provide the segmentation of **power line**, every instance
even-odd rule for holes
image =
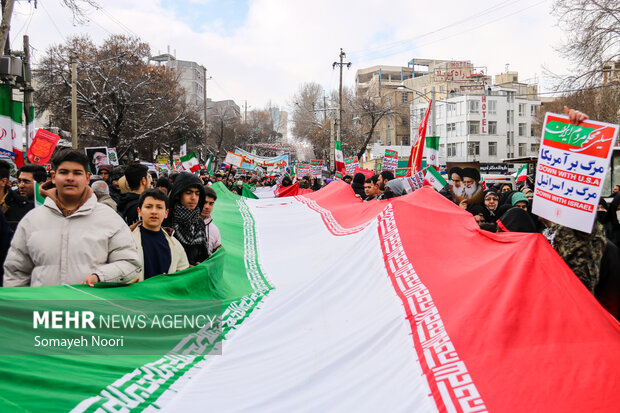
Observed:
[[[26,28],[26,34],[31,21],[34,14],[34,5],[31,4],[30,11],[29,13],[15,13],[15,12],[12,14],[19,14],[25,16],[27,16],[25,20],[24,19],[24,23],[14,36],[12,40],[11,39],[11,44],[15,42],[17,38],[21,33],[24,28]]]
[[[379,51],[383,49],[388,49],[402,45],[407,45],[413,41],[430,35],[472,20],[513,4],[518,2],[506,0],[498,4],[471,15],[465,18],[425,33],[415,36],[411,38],[398,41],[364,49],[354,51],[349,54],[354,55],[368,51]]]
[[[67,39],[60,30],[56,24],[54,19],[51,16],[45,7],[43,3],[44,2],[37,3],[40,4],[45,13],[49,18],[53,26],[61,37],[66,43]]]
[[[539,5],[547,2],[547,0],[543,0],[538,2],[492,20],[471,28],[463,30],[439,39],[429,41],[415,46],[418,47],[422,47],[454,37],[488,25],[512,16]],[[358,61],[357,64],[383,57],[391,56],[406,51],[404,50],[395,50],[397,51],[386,53],[381,53],[377,54],[371,53],[371,56],[362,61]],[[410,40],[427,36],[428,34],[440,31],[438,28],[436,31],[430,32],[416,37]],[[408,46],[409,41],[405,41],[404,45]],[[446,28],[452,26],[445,26],[441,30]]]

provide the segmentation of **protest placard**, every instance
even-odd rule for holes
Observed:
[[[592,231],[603,184],[609,164],[614,141],[617,137],[619,126],[590,120],[586,120],[578,125],[570,123],[567,116],[547,113],[544,124],[537,168],[532,213],[564,226],[588,233]]]
[[[305,175],[306,176],[310,174],[310,165],[307,163],[303,163],[296,165],[296,175],[298,179],[302,179]]]
[[[394,172],[398,167],[398,152],[392,150],[386,149],[382,165],[382,170],[385,171],[390,171]]]
[[[322,173],[323,160],[311,160],[310,165],[310,174],[315,177],[321,177]]]
[[[359,168],[360,164],[357,156],[355,156],[344,159],[345,168],[347,174],[352,175],[354,174],[355,168]]]

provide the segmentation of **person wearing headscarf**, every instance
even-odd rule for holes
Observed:
[[[500,215],[497,214],[499,205],[499,195],[494,189],[490,189],[483,192],[484,197],[483,204],[475,204],[480,206],[479,210],[484,216],[485,222],[490,223],[495,222]]]
[[[366,197],[365,191],[364,190],[364,186],[365,178],[364,174],[358,172],[354,175],[353,180],[351,184],[352,189],[354,190],[355,194],[360,196],[362,199]]]
[[[620,245],[620,194],[616,194],[613,199],[608,208],[603,220],[606,227],[606,235],[616,246]]]
[[[178,239],[185,250],[190,265],[196,265],[207,259],[209,254],[205,229],[205,223],[200,215],[204,205],[206,196],[205,189],[199,177],[187,172],[180,172],[175,180],[170,193],[169,202],[170,215],[168,219],[170,225],[175,231],[173,236]]]
[[[533,233],[537,232],[535,223],[527,212],[526,210],[516,207],[511,208],[497,220],[497,232],[518,232]]]

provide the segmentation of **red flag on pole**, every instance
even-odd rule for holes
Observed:
[[[411,151],[408,162],[408,168],[411,168],[411,173],[417,172],[421,170],[421,166],[425,143],[425,138],[429,113],[430,113],[432,100],[431,100],[423,118],[422,122],[420,124],[417,135],[417,139],[412,143]]]

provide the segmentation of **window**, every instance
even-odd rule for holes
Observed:
[[[480,142],[475,141],[471,141],[469,142],[468,143],[468,155],[479,155],[480,153]]]
[[[512,131],[508,131],[507,134],[507,145],[514,145],[514,132]]]
[[[381,137],[380,132],[376,132],[376,142],[379,144],[381,144]]]
[[[510,124],[514,124],[514,110],[507,110],[507,123]]]
[[[480,102],[477,100],[469,100],[468,103],[468,109],[469,113],[479,113]]]
[[[391,130],[387,129],[389,130],[386,130],[386,145],[392,145],[391,138]]]
[[[406,104],[408,101],[408,92],[402,92],[401,98],[401,102],[402,104]]]
[[[531,132],[530,136],[534,137],[536,136],[535,133],[535,129],[533,125],[530,128],[530,134]]]
[[[525,123],[519,123],[518,126],[518,136],[526,136],[527,126],[527,124]]]
[[[409,140],[409,136],[407,135],[403,135],[401,139],[401,145],[406,146],[410,145]]]
[[[392,117],[388,116],[386,118],[386,125],[387,129],[390,129],[392,127],[391,124],[391,118]]]
[[[446,135],[450,137],[456,136],[456,123],[450,123],[446,124]]]
[[[527,155],[526,150],[527,152],[527,144],[525,143],[519,143],[518,146],[518,152],[519,156],[525,156]]]
[[[447,145],[447,155],[448,157],[452,156],[456,156],[456,143],[450,143],[448,144]]]
[[[530,114],[533,118],[536,114],[536,107],[535,105],[531,105],[530,108]]]
[[[506,92],[507,100],[508,103],[510,103],[514,102],[514,92]]]
[[[456,112],[456,104],[454,103],[448,103],[447,106],[447,116],[454,116]]]
[[[540,147],[540,145],[538,144],[531,144],[530,148],[530,152],[533,153],[538,154]]]
[[[408,119],[406,117],[402,117],[401,119],[401,123],[403,126],[407,126],[408,124]]]
[[[386,106],[388,109],[391,108],[391,96],[387,96],[386,99]]]
[[[496,135],[497,133],[497,121],[490,121],[488,122],[488,126],[489,134],[492,135]]]
[[[488,155],[491,156],[496,156],[497,154],[497,142],[489,142],[488,145]]]
[[[488,113],[491,114],[496,114],[497,112],[497,101],[495,100],[489,100],[488,103]]]
[[[478,121],[468,121],[468,133],[471,134],[479,134],[480,130],[480,122]]]
[[[514,158],[514,153],[512,152],[508,152],[507,154],[507,158]]]
[[[526,112],[527,106],[525,103],[520,103],[519,106],[519,116],[526,116]]]

